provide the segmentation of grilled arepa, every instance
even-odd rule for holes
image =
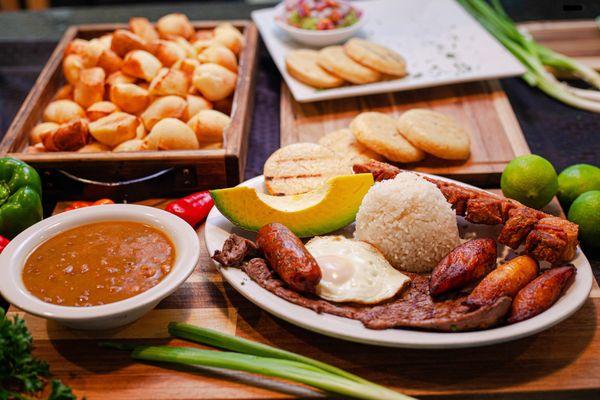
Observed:
[[[291,195],[305,193],[321,187],[331,177],[341,175],[350,174],[351,170],[333,151],[323,146],[312,143],[296,143],[279,149],[269,157],[265,164],[264,169],[265,182],[268,192],[273,195]]]

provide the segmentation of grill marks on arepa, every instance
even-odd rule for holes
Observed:
[[[312,143],[297,143],[282,148],[273,153],[266,162],[264,168],[265,183],[269,193],[273,195],[289,195],[305,193],[323,186],[330,177],[352,173],[333,151],[320,145]]]

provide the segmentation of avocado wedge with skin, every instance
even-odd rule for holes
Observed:
[[[374,182],[372,174],[356,174],[330,178],[325,185],[319,189],[303,194],[287,196],[273,196],[259,192],[255,189],[243,186],[214,190],[210,192],[219,211],[234,224],[246,230],[257,231],[263,226],[273,222],[277,222],[285,225],[299,237],[307,237],[326,234],[341,228],[353,222],[362,200]]]

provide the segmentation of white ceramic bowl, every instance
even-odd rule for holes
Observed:
[[[134,321],[153,308],[164,298],[177,289],[193,271],[198,261],[200,252],[198,236],[192,227],[177,216],[159,209],[138,205],[115,204],[88,207],[69,211],[45,219],[29,228],[13,239],[0,255],[0,293],[10,303],[31,314],[56,321],[72,328],[96,330],[118,327]],[[164,232],[171,240],[175,248],[175,262],[171,271],[160,283],[146,291],[128,299],[104,305],[88,307],[61,306],[44,302],[33,295],[26,289],[22,280],[22,271],[27,258],[37,247],[48,239],[66,230],[83,225],[102,221],[130,221],[148,224]]]
[[[284,6],[281,2],[276,8],[276,16],[275,21],[277,26],[284,31],[294,40],[303,44],[315,47],[323,47],[340,43],[357,34],[359,30],[363,27],[366,21],[364,12],[356,23],[347,27],[329,30],[313,30],[297,28],[288,24],[283,20],[284,10]]]

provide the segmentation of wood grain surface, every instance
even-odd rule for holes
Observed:
[[[249,374],[202,369],[170,368],[152,364],[132,362],[126,353],[98,349],[98,338],[114,338],[156,343],[190,344],[167,338],[165,327],[168,320],[186,321],[273,345],[325,361],[397,390],[420,398],[459,399],[599,399],[600,392],[600,289],[595,282],[589,299],[580,310],[567,320],[544,332],[513,342],[480,348],[456,350],[417,350],[395,349],[355,344],[312,333],[269,315],[245,299],[224,282],[208,257],[201,228],[198,233],[202,251],[200,262],[194,272],[184,285],[140,320],[122,329],[97,333],[74,331],[29,315],[24,315],[35,338],[35,354],[48,360],[54,373],[73,387],[78,395],[85,395],[89,399],[247,399],[314,398],[322,395],[307,388]],[[166,201],[150,200],[142,204],[161,207]],[[554,214],[561,212],[555,200],[551,206]],[[67,204],[59,203],[56,212],[61,211]],[[20,312],[13,307],[9,313]]]
[[[426,108],[452,116],[471,133],[471,157],[465,161],[448,161],[429,156],[426,160],[412,164],[403,164],[404,168],[446,176],[477,185],[490,187],[499,185],[499,177],[506,164],[516,156],[529,153],[529,149],[514,113],[504,92],[497,81],[489,81],[460,84],[410,91],[301,104],[294,100],[286,85],[282,82],[281,109],[281,145],[302,142],[315,142],[324,135],[337,129],[348,127],[352,119],[362,111],[377,111],[398,117],[402,112],[412,108]]]
[[[137,322],[122,328],[100,332],[76,331],[21,312],[13,307],[8,314],[23,314],[35,340],[35,354],[49,361],[53,373],[73,387],[78,395],[85,395],[88,400],[112,398],[118,399],[249,399],[302,398],[319,397],[319,393],[304,387],[250,374],[206,369],[174,368],[131,361],[127,352],[99,348],[97,344],[100,339],[126,340],[140,342],[191,345],[181,341],[168,339],[166,326],[169,321],[184,321],[269,344],[328,362],[379,383],[419,398],[523,398],[558,399],[597,398],[600,393],[600,335],[600,289],[596,283],[588,301],[576,314],[562,323],[540,334],[513,342],[480,348],[456,350],[418,350],[396,349],[357,344],[331,338],[308,331],[271,316],[247,300],[225,283],[207,254],[201,227],[198,232],[202,250],[199,264],[189,279],[175,292]],[[148,200],[141,204],[164,207],[166,200]],[[556,199],[547,210],[555,214],[561,213]],[[68,203],[59,203],[55,212],[61,212]]]

